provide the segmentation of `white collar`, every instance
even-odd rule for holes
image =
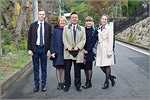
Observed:
[[[77,26],[77,24],[75,25],[72,24],[72,29],[74,25],[75,26],[75,30]]]
[[[42,22],[38,20],[38,24],[42,23],[43,25],[44,23],[44,21],[42,21]]]

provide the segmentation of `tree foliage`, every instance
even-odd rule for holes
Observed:
[[[25,43],[26,41],[26,37],[24,36],[26,36],[29,25],[30,24],[32,20],[30,20],[31,13],[28,12],[30,12],[29,9],[30,8],[32,7],[30,3],[31,3],[30,0],[21,0],[23,1],[11,0],[7,1],[3,0],[4,1],[0,1],[0,8],[2,12],[1,22],[2,22],[1,24],[2,28],[1,26],[2,34],[2,40],[3,48],[6,44],[7,45],[11,46],[9,47],[10,49],[13,44],[19,51],[20,49],[20,44]],[[24,39],[21,37],[25,37]],[[11,48],[10,50],[12,50]]]

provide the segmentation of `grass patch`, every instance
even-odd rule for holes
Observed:
[[[20,69],[22,67],[20,66],[12,66],[12,68],[16,69]]]
[[[21,68],[23,64],[24,64],[30,60],[31,58],[28,54],[26,50],[21,50],[19,51],[14,51],[10,53],[3,55],[2,56],[1,70],[0,75],[0,77],[1,75],[0,80],[3,80],[9,75],[16,71],[16,70]]]

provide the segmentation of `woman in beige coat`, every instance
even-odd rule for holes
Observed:
[[[111,70],[110,65],[113,65],[114,63],[114,59],[113,44],[113,30],[108,24],[108,16],[104,14],[103,16],[102,14],[101,21],[101,25],[98,29],[98,44],[97,49],[96,62],[96,66],[100,67],[98,66],[100,66],[101,70],[105,73],[106,77],[104,84],[105,85],[101,88],[104,89],[105,89],[109,87],[109,78],[111,81],[113,87],[115,85],[115,81],[113,80],[117,77],[111,75]]]

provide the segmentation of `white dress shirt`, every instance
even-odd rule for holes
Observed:
[[[72,24],[72,30],[74,25],[75,27],[75,31],[77,27],[77,24],[75,25]]]
[[[44,21],[40,22],[39,20],[38,22],[39,26],[37,30],[37,38],[36,45],[40,45],[40,28],[41,24],[39,23],[42,23],[42,29],[43,41],[43,46],[44,44]]]

